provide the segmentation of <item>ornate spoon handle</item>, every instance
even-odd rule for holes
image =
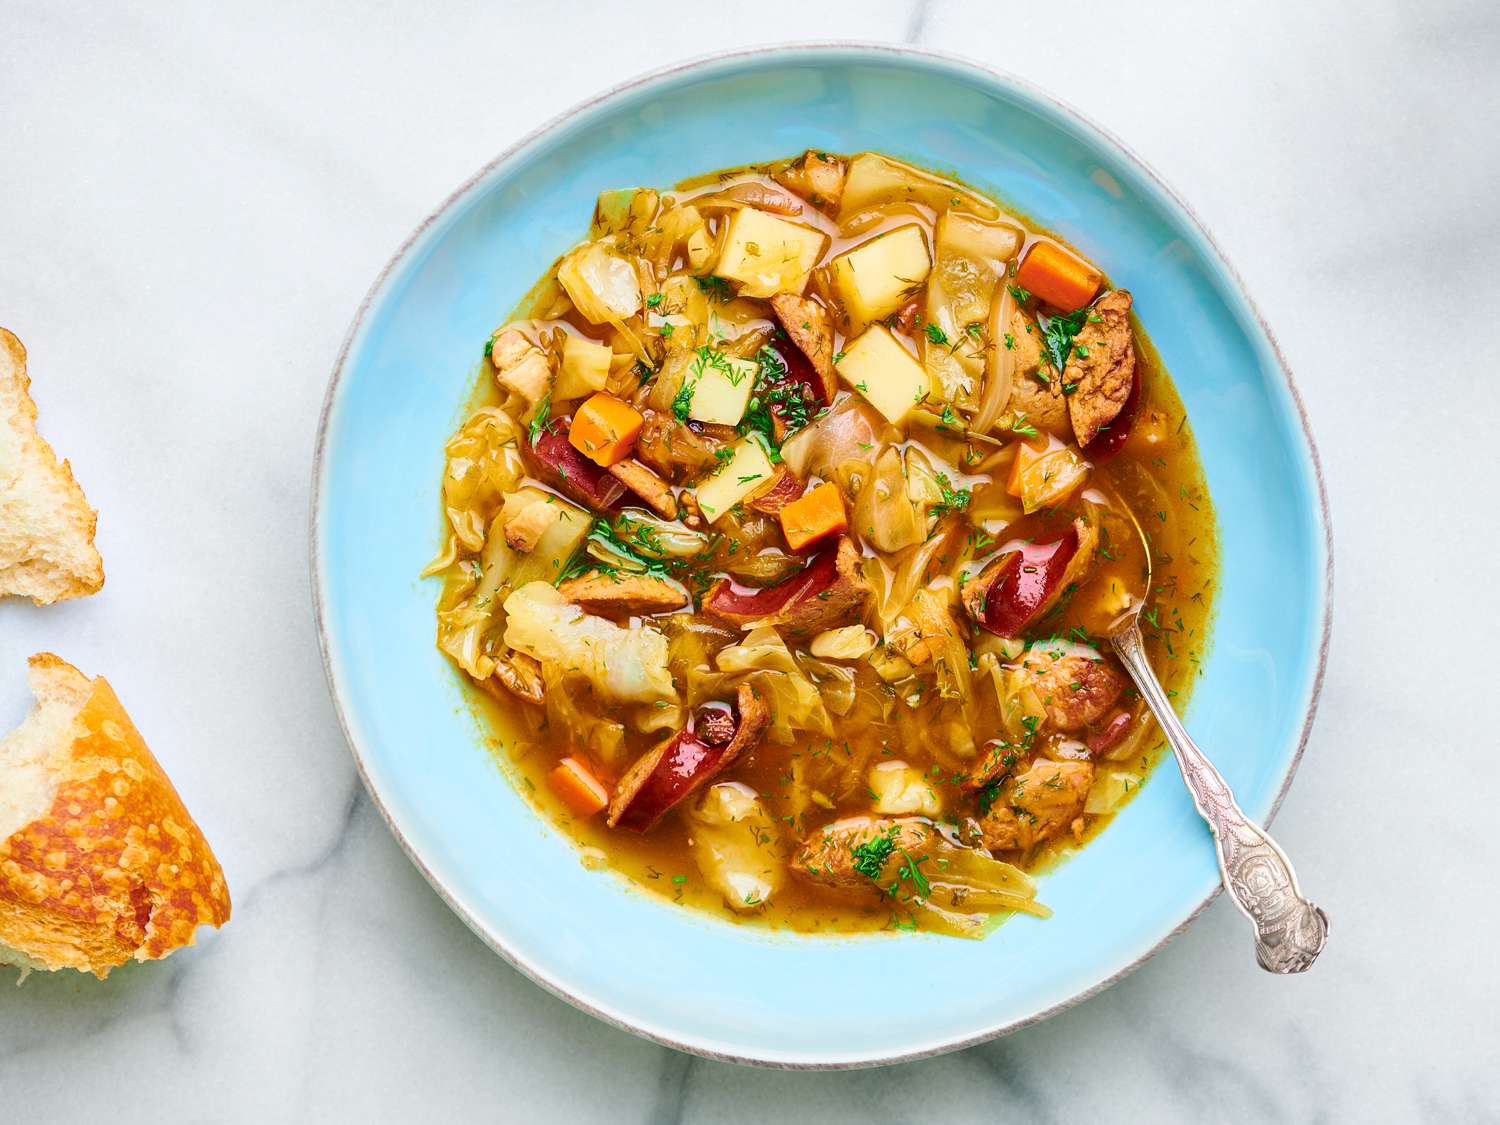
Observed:
[[[1138,622],[1133,620],[1112,637],[1113,644],[1167,738],[1197,808],[1213,833],[1223,882],[1234,902],[1257,927],[1256,952],[1260,966],[1273,973],[1298,973],[1310,967],[1325,945],[1329,924],[1325,912],[1302,896],[1291,864],[1278,845],[1241,811],[1224,779],[1190,737],[1179,720],[1146,657]]]

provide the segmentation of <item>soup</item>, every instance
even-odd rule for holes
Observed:
[[[1033,875],[1094,836],[1142,784],[1161,748],[1147,711],[1101,639],[1121,611],[1149,592],[1143,623],[1153,664],[1180,705],[1187,698],[1205,643],[1215,570],[1213,514],[1182,405],[1134,315],[1131,296],[1063,242],[964,185],[876,153],[808,154],[706,176],[666,193],[644,187],[601,194],[586,239],[554,264],[486,345],[471,416],[449,442],[442,492],[448,546],[426,573],[442,577],[437,643],[473,685],[491,741],[539,812],[576,840],[586,865],[610,868],[669,900],[758,924],[808,931],[925,930],[978,938],[1015,911],[1046,915]],[[1150,592],[1140,528],[1151,543]]]

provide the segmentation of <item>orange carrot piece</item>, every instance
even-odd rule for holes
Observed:
[[[630,455],[644,420],[642,414],[627,403],[606,392],[598,392],[581,404],[576,411],[570,426],[568,438],[573,447],[602,467],[607,468],[622,461]]]
[[[836,484],[824,482],[780,510],[779,516],[788,545],[794,550],[798,550],[822,538],[848,530],[848,522],[842,496]]]
[[[549,782],[556,793],[569,808],[580,817],[592,816],[606,807],[609,799],[608,791],[585,764],[572,757],[565,757],[548,775]]]
[[[1033,464],[1049,454],[1051,450],[1051,442],[1044,442],[1038,447],[1027,440],[1017,443],[1015,457],[1006,484],[1006,491],[1009,495],[1019,498],[1022,494],[1023,480],[1026,473]]]
[[[1091,302],[1102,281],[1102,273],[1090,264],[1053,243],[1040,242],[1033,245],[1015,275],[1015,284],[1039,297],[1048,304],[1065,312],[1071,312]]]

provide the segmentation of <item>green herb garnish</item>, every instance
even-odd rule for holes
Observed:
[[[878,835],[866,842],[852,847],[853,866],[856,871],[873,880],[879,879],[888,860],[896,847],[899,830],[894,824],[885,834]]]
[[[695,390],[697,383],[697,379],[685,379],[673,399],[671,405],[672,412],[679,421],[686,423],[689,419]]]
[[[941,500],[931,508],[932,512],[940,518],[949,514],[963,512],[968,508],[972,498],[972,489],[953,488],[947,474],[937,473],[935,477],[941,493]]]
[[[714,303],[724,303],[730,300],[734,295],[727,280],[721,277],[715,276],[698,277],[696,275],[693,279],[698,288]]]
[[[1054,368],[1059,372],[1063,371],[1070,355],[1076,350],[1081,357],[1087,357],[1087,347],[1075,348],[1074,339],[1085,323],[1088,311],[1085,307],[1070,314],[1053,316],[1048,319],[1043,331],[1043,344]]]
[[[550,391],[543,396],[538,405],[529,426],[529,437],[530,443],[534,448],[541,436],[549,432],[551,426],[550,411]]]

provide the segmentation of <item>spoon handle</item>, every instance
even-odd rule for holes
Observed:
[[[1138,622],[1132,621],[1112,637],[1114,647],[1164,732],[1197,808],[1213,833],[1223,884],[1240,910],[1257,926],[1256,955],[1261,967],[1279,975],[1307,970],[1325,946],[1329,924],[1325,912],[1302,895],[1291,864],[1279,846],[1239,808],[1226,782],[1183,727],[1147,658]]]

